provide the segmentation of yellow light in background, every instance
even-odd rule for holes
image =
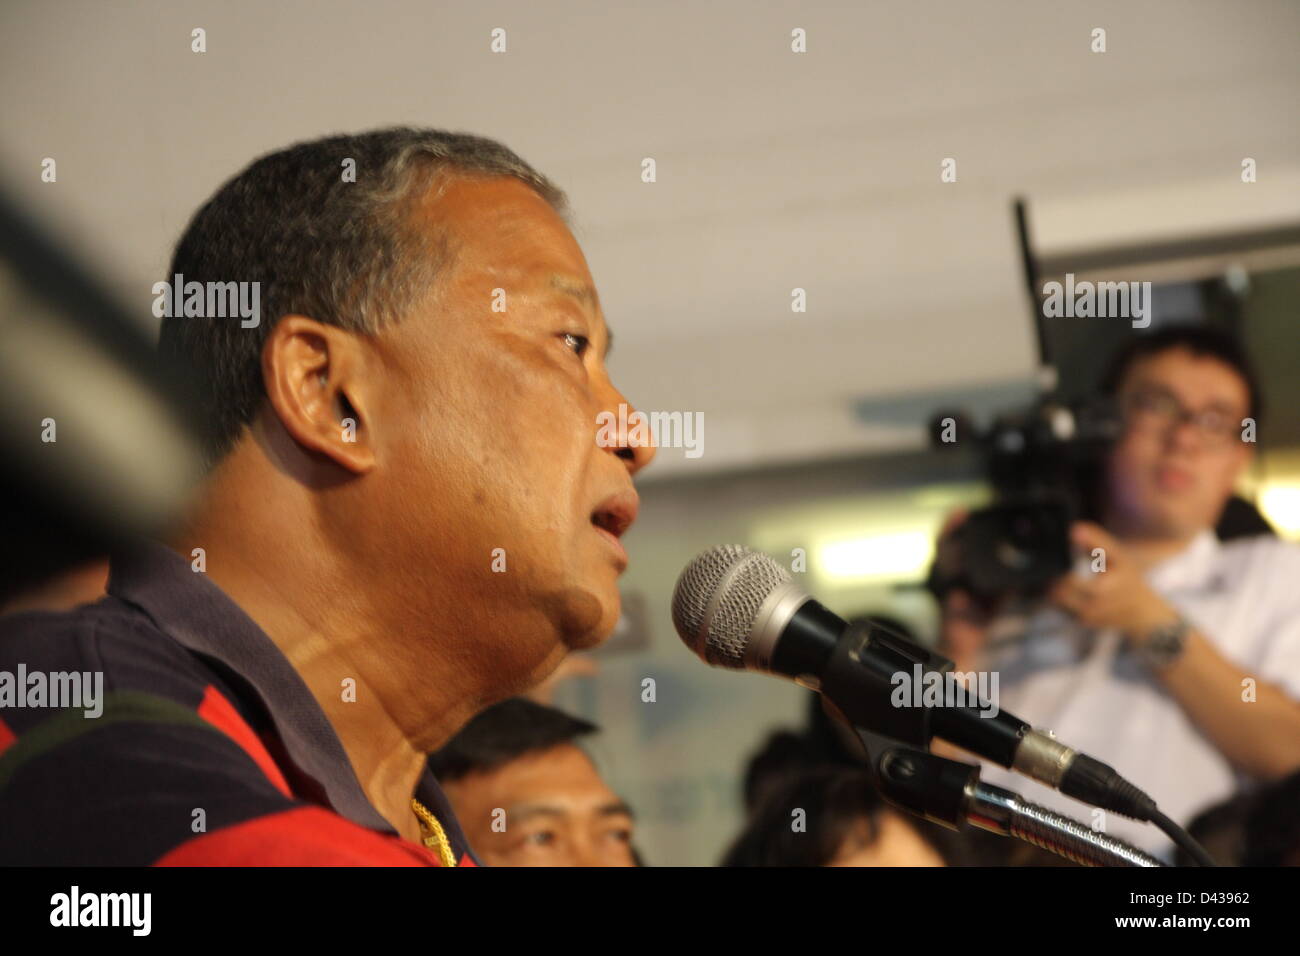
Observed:
[[[1259,491],[1257,498],[1257,507],[1270,523],[1284,536],[1292,538],[1300,537],[1300,482],[1266,482]]]
[[[835,581],[881,579],[905,579],[914,580],[925,575],[933,555],[934,533],[932,529],[908,531],[821,542],[817,549],[816,565],[827,578]]]

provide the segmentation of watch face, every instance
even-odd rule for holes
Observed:
[[[1187,623],[1181,620],[1174,624],[1161,628],[1151,635],[1142,647],[1145,656],[1154,663],[1161,666],[1169,665],[1180,655],[1183,648],[1188,627]]]

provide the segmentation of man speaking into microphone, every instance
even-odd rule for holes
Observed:
[[[653,448],[597,442],[598,418],[626,403],[604,367],[610,338],[584,255],[567,227],[565,194],[507,148],[489,139],[434,130],[395,128],[298,144],[259,159],[219,189],[191,220],[173,255],[161,337],[163,356],[192,370],[207,439],[211,473],[186,523],[166,545],[149,543],[113,558],[106,599],[68,613],[27,612],[0,619],[0,671],[103,673],[102,714],[61,706],[0,707],[0,862],[8,864],[461,864],[474,860],[425,760],[480,710],[542,681],[570,651],[599,644],[620,614],[617,581],[628,560],[619,538],[637,516],[633,476],[652,460]],[[232,283],[261,315],[213,313],[211,289]]]

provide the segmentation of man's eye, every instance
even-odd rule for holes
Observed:
[[[1197,416],[1197,423],[1199,427],[1208,432],[1216,432],[1220,433],[1235,430],[1235,422],[1222,412],[1216,411],[1204,411]]]
[[[580,357],[584,356],[590,344],[588,337],[573,333],[564,333],[565,344],[574,351]]]
[[[555,834],[550,831],[541,831],[530,834],[526,839],[527,843],[538,846],[550,846],[555,840]]]
[[[1158,390],[1142,390],[1135,393],[1132,397],[1132,407],[1137,410],[1162,416],[1177,413],[1178,409],[1178,402],[1171,396]]]

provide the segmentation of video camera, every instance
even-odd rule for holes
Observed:
[[[940,547],[926,586],[940,598],[954,587],[968,591],[976,600],[986,604],[1006,593],[1034,597],[1071,568],[1070,524],[1086,515],[1106,451],[1118,436],[1121,421],[1110,399],[1096,398],[1070,407],[1048,396],[1026,409],[1000,415],[981,432],[963,412],[940,412],[930,420],[931,440],[940,449],[976,442],[994,491],[994,504],[973,512]]]

